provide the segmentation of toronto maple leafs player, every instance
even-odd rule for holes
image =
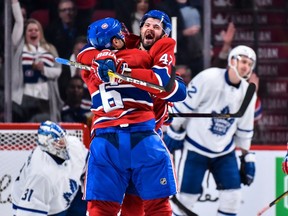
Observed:
[[[55,123],[50,121],[41,122],[38,133],[37,147],[34,149],[21,169],[20,174],[16,179],[13,185],[11,194],[14,214],[14,216],[43,216],[47,215],[60,216],[66,215],[68,208],[76,195],[81,184],[81,177],[83,173],[86,159],[88,151],[77,137],[66,135],[65,130]],[[81,215],[79,214],[74,212],[74,215]],[[82,215],[86,215],[86,211]]]
[[[241,118],[174,118],[172,124],[168,127],[166,136],[164,138],[166,145],[172,153],[176,149],[182,149],[182,154],[179,162],[178,177],[180,192],[170,200],[174,215],[194,215],[191,212],[195,203],[202,192],[202,182],[206,171],[209,170],[212,174],[215,180],[219,194],[219,207],[216,216],[233,216],[237,215],[240,205],[241,197],[241,182],[245,185],[250,185],[253,181],[255,173],[255,155],[249,151],[253,134],[253,125],[256,96],[255,94],[244,114]],[[189,84],[187,90],[187,99],[183,102],[178,102],[174,104],[173,111],[180,113],[189,113],[193,112],[204,113],[236,113],[242,102],[248,86],[247,80],[251,74],[256,64],[256,53],[249,47],[241,45],[231,50],[228,59],[228,69],[212,68],[206,69],[196,76]],[[239,172],[235,150],[236,146],[242,150],[241,162],[241,171]]]

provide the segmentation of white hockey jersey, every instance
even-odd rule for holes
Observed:
[[[13,216],[34,216],[53,215],[65,211],[70,205],[77,192],[78,189],[81,183],[80,178],[83,173],[87,157],[88,151],[78,138],[73,136],[67,136],[68,150],[69,151],[70,159],[65,161],[61,164],[58,164],[50,155],[43,151],[37,146],[28,158],[26,162],[21,169],[20,174],[17,178],[12,187],[12,191],[11,195],[14,213]]]
[[[256,98],[256,94],[255,94],[242,118],[228,118],[224,119],[218,118],[174,118],[172,122],[172,127],[178,131],[181,127],[186,129],[187,134],[184,143],[184,148],[194,151],[198,153],[212,158],[226,154],[235,149],[235,144],[240,147],[247,150],[250,148],[254,125],[254,113]],[[232,85],[228,78],[228,72],[226,69],[214,68],[209,68],[198,74],[189,84],[187,88],[187,96],[184,102],[174,103],[173,112],[186,113],[196,112],[199,113],[234,113],[238,111],[243,101],[249,83],[243,80],[239,86]]]

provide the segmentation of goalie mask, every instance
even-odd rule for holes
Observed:
[[[140,22],[140,28],[144,25],[145,21],[149,18],[159,19],[161,24],[162,21],[163,25],[163,30],[166,35],[169,36],[172,29],[172,25],[169,16],[165,13],[164,12],[157,10],[151,10],[145,14],[142,18]]]
[[[254,50],[247,46],[241,45],[239,45],[231,50],[228,57],[228,65],[234,70],[236,74],[239,79],[244,79],[248,80],[250,77],[256,64],[256,55],[254,51]],[[253,62],[249,72],[243,77],[241,77],[237,69],[238,61],[244,56],[248,58]],[[235,60],[235,64],[233,66],[231,62],[231,60]]]
[[[89,25],[87,35],[87,39],[90,44],[97,49],[101,50],[104,49],[111,49],[112,47],[112,39],[115,38],[115,37],[124,41],[125,36],[124,34],[127,30],[119,21],[113,18],[105,18],[96,21]]]
[[[38,138],[37,142],[41,149],[64,160],[68,160],[70,158],[69,155],[67,148],[67,142],[65,137],[66,133],[67,132],[63,129],[57,124],[53,122],[49,121],[46,121],[41,123],[39,128],[38,131]]]

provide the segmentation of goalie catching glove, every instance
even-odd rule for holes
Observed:
[[[103,82],[109,82],[109,77],[108,72],[114,72],[112,73],[118,72],[116,73],[122,74],[126,71],[128,67],[127,63],[122,60],[117,60],[115,53],[109,50],[105,49],[100,52],[92,62],[91,71],[94,73],[97,78]]]
[[[184,139],[186,135],[186,131],[185,130],[181,130],[177,132],[173,130],[173,129],[170,125],[168,128],[167,126],[167,131],[163,139],[167,147],[171,154],[173,154],[175,150],[182,149],[183,147]]]
[[[255,163],[256,159],[255,157],[255,153],[249,152],[248,153],[240,156],[240,161],[241,163],[240,168],[240,172],[241,182],[245,185],[246,185],[250,186],[252,183],[254,179],[255,173]]]

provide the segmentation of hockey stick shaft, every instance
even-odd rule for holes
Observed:
[[[108,72],[109,77],[116,78],[123,80],[127,82],[132,83],[151,88],[162,91],[166,91],[164,87],[162,86],[157,85],[141,80],[133,78],[114,72],[110,71],[112,72]],[[91,67],[77,62],[72,61],[62,58],[57,57],[56,59],[55,57],[55,61],[61,64],[75,67],[80,69],[89,70],[91,69]]]
[[[276,204],[282,199],[286,196],[288,195],[288,191],[285,192],[279,196],[273,201],[268,205],[266,206],[261,210],[257,213],[257,216],[260,216],[261,215],[271,207]]]
[[[243,116],[255,92],[256,87],[254,83],[250,83],[245,94],[243,101],[239,109],[236,113],[229,113],[225,114],[221,113],[170,113],[169,116],[172,117],[194,117],[213,118],[239,118]]]
[[[175,205],[176,205],[183,211],[188,215],[186,216],[198,216],[197,214],[193,212],[185,206],[177,199],[175,195],[173,196],[172,196],[171,200],[173,200],[171,201],[175,203]]]

